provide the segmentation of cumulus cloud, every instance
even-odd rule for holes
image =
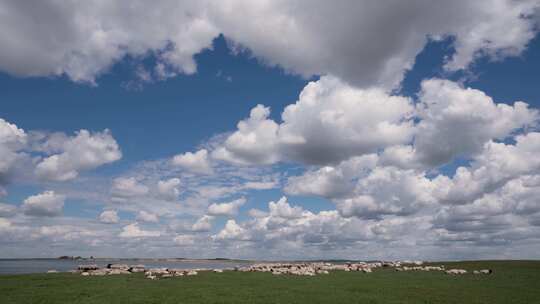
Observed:
[[[99,166],[119,160],[123,156],[117,143],[108,130],[101,132],[97,132],[93,134],[86,130],[81,130],[73,137],[68,138],[60,144],[61,153],[55,154],[47,157],[37,164],[35,171],[36,175],[44,179],[63,181],[72,179],[78,176],[81,170],[87,170],[95,168]]]
[[[278,161],[280,156],[278,149],[277,133],[279,124],[268,118],[271,109],[260,104],[251,110],[249,118],[239,122],[237,126],[238,130],[228,137],[221,148],[216,149],[213,153],[214,158],[241,164],[270,164]]]
[[[349,198],[337,200],[337,208],[342,215],[348,217],[353,216],[369,218],[376,218],[386,214],[403,215],[409,215],[417,212],[427,205],[436,202],[432,196],[434,186],[432,182],[425,177],[423,173],[418,173],[412,170],[403,170],[393,167],[377,167],[365,177],[358,180],[353,193]]]
[[[19,128],[14,124],[8,122],[0,118],[0,197],[3,191],[4,193],[2,186],[8,182],[11,174],[16,163],[22,159],[24,155],[19,151],[27,144],[27,135],[24,130]]]
[[[180,193],[179,187],[180,183],[180,179],[176,178],[171,178],[171,179],[160,181],[158,181],[157,187],[158,193],[161,197],[167,200],[173,200],[177,199]]]
[[[2,187],[15,180],[33,180],[36,176],[42,181],[65,181],[74,179],[83,171],[90,170],[115,161],[123,157],[119,147],[109,130],[93,133],[86,130],[80,130],[73,137],[60,132],[52,133],[44,131],[32,131],[26,132],[15,125],[0,118],[0,194],[6,194]]]
[[[423,48],[428,38],[436,39],[451,36],[456,53],[449,57],[446,69],[455,70],[466,68],[475,58],[485,56],[495,59],[520,54],[535,35],[535,21],[527,17],[534,13],[534,8],[538,6],[538,1],[520,1],[492,0],[479,2],[462,0],[443,3],[423,0],[403,2],[399,1],[381,2],[361,1],[347,1],[337,4],[324,1],[267,1],[254,3],[246,0],[234,0],[215,6],[212,16],[218,27],[239,48],[246,47],[263,62],[272,65],[278,65],[289,71],[307,76],[333,74],[359,87],[378,86],[393,88],[400,82],[406,70],[411,68],[417,55]],[[258,20],[258,26],[247,26],[239,20]],[[339,18],[340,22],[328,22]]]
[[[112,201],[119,202],[125,202],[134,197],[142,196],[146,195],[149,191],[148,187],[138,182],[136,178],[132,177],[120,177],[113,180],[111,191]]]
[[[378,164],[379,157],[375,154],[370,154],[362,156],[355,157],[342,162],[336,166],[326,166],[313,170],[309,170],[299,176],[293,176],[288,179],[286,187],[284,189],[286,193],[297,195],[310,195],[319,196],[327,198],[334,198],[346,196],[353,190],[354,186],[353,180],[365,175]]]
[[[196,232],[204,232],[209,231],[212,227],[212,222],[214,218],[213,216],[205,215],[200,218],[192,225],[191,229]]]
[[[482,55],[494,60],[519,55],[534,36],[537,19],[530,16],[539,2],[506,0],[434,2],[421,0],[380,2],[356,1],[329,4],[323,1],[239,1],[184,3],[162,0],[150,8],[138,2],[126,9],[114,2],[59,5],[46,0],[33,7],[14,1],[0,3],[0,70],[19,77],[64,75],[77,82],[92,83],[126,55],[136,62],[153,56],[154,67],[135,63],[137,81],[146,82],[197,72],[193,56],[211,45],[212,39],[222,32],[233,51],[247,50],[262,62],[308,77],[321,76],[304,87],[297,101],[284,109],[279,120],[270,117],[270,108],[257,104],[232,132],[218,136],[203,149],[140,165],[127,175],[114,179],[110,190],[111,202],[134,202],[117,206],[136,214],[137,223],[124,226],[119,234],[115,225],[78,226],[57,217],[58,225],[42,226],[34,218],[16,215],[18,207],[0,203],[0,241],[42,239],[59,245],[93,239],[91,246],[101,246],[104,239],[115,247],[128,243],[127,250],[133,250],[131,238],[147,238],[147,253],[160,248],[160,254],[193,248],[209,256],[214,253],[245,254],[251,247],[259,258],[261,247],[276,255],[321,253],[328,249],[339,255],[381,257],[385,252],[442,257],[444,246],[477,250],[483,246],[504,245],[511,251],[540,234],[540,211],[537,198],[540,194],[540,135],[536,130],[539,112],[520,100],[509,104],[497,103],[485,93],[444,79],[423,80],[416,105],[411,98],[392,94],[428,40],[446,40],[456,51],[447,56],[444,67],[448,72],[466,68]],[[0,118],[0,196],[5,194],[3,188],[17,172],[32,172],[43,181],[69,181],[83,172],[122,158],[121,150],[109,131],[93,132],[82,130],[72,136],[61,133],[26,131]],[[235,217],[247,199],[230,200],[256,191],[281,187],[283,178],[288,178],[284,190],[288,195],[317,196],[331,200],[336,209],[312,212],[307,204],[292,205],[286,197],[268,203],[268,210],[250,209],[247,219]],[[54,216],[62,213],[65,197],[50,190],[27,198],[19,209],[28,216]],[[98,216],[101,223],[119,223],[117,210],[105,210]],[[162,245],[163,225],[183,235],[172,234],[166,247]],[[218,216],[230,217],[221,230],[212,232]],[[245,26],[245,20],[259,20],[258,27]],[[452,173],[456,158],[466,161]],[[152,223],[156,230],[145,230],[142,222]],[[210,248],[203,248],[202,239],[210,242]],[[441,172],[437,171],[445,164],[452,165]],[[290,163],[302,165],[291,169]],[[182,204],[177,203],[182,192]]]
[[[480,152],[484,144],[491,140],[503,140],[518,132],[536,127],[540,118],[539,110],[530,108],[527,103],[518,101],[511,105],[496,102],[482,91],[464,87],[452,81],[437,79],[423,80],[418,104],[413,106],[412,101],[406,97],[389,95],[378,89],[359,89],[352,87],[333,77],[325,77],[310,83],[303,89],[297,102],[286,107],[282,114],[282,122],[278,124],[269,118],[269,108],[259,105],[252,110],[249,118],[239,122],[238,129],[224,140],[211,154],[216,158],[238,164],[271,164],[282,161],[326,166],[320,169],[328,174],[311,174],[311,181],[323,175],[329,178],[332,171],[335,184],[340,182],[340,172],[331,170],[335,165],[350,158],[379,152],[381,157],[381,164],[408,169],[431,169],[447,163],[458,157],[469,158]],[[328,182],[319,178],[318,182]],[[297,190],[289,188],[293,193]]]
[[[30,196],[24,200],[22,207],[25,214],[33,216],[49,216],[49,217],[61,215],[64,206],[65,196],[57,194],[53,191],[46,191],[36,195]]]
[[[157,59],[155,65],[143,78],[153,77],[157,79],[172,77],[179,73],[192,74],[197,70],[194,55],[211,46],[212,40],[221,33],[228,39],[232,48],[236,50],[247,48],[265,64],[281,66],[288,71],[306,76],[317,75],[335,75],[356,86],[363,87],[376,86],[390,88],[397,87],[405,72],[413,66],[416,55],[422,50],[428,40],[452,37],[455,51],[446,64],[448,70],[464,69],[475,59],[482,56],[497,59],[520,54],[535,34],[535,18],[530,18],[538,6],[537,1],[490,0],[481,2],[461,0],[442,3],[420,0],[405,3],[398,1],[375,3],[368,1],[347,1],[336,5],[321,1],[272,1],[256,2],[241,0],[183,2],[160,0],[150,6],[142,2],[126,7],[115,2],[92,2],[61,4],[51,1],[41,1],[39,5],[29,6],[18,1],[4,1],[0,8],[0,41],[3,56],[0,61],[0,69],[13,75],[28,76],[66,75],[74,81],[94,83],[96,77],[105,72],[115,63],[126,57],[141,58],[152,55]],[[246,20],[258,20],[258,26],[246,26]],[[339,17],[340,22],[326,22]],[[33,21],[22,24],[21,20]]]
[[[470,167],[459,167],[456,171],[455,175],[451,178],[441,175],[436,177],[433,182],[437,184],[436,196],[442,203],[449,204],[468,204],[484,194],[499,188],[509,181],[524,175],[535,174],[540,172],[540,160],[536,156],[540,151],[540,133],[536,132],[532,132],[525,135],[519,135],[515,137],[515,144],[496,143],[491,141],[485,144],[482,152],[475,157]]]
[[[270,215],[276,217],[287,219],[293,219],[303,217],[304,211],[301,207],[295,206],[291,206],[288,202],[286,197],[282,197],[276,202],[269,202],[268,207]]]
[[[100,222],[108,224],[114,224],[119,222],[119,217],[116,210],[106,210],[102,212],[99,217]]]
[[[175,244],[176,244],[180,246],[190,246],[195,244],[195,240],[194,236],[188,235],[177,235],[174,239]]]
[[[204,174],[212,174],[213,172],[211,164],[208,156],[208,152],[206,149],[202,149],[194,153],[188,152],[174,156],[172,160],[173,165],[178,166],[195,173]]]
[[[475,245],[496,245],[507,244],[524,239],[529,239],[535,234],[540,208],[538,204],[538,195],[540,191],[540,180],[538,175],[524,175],[508,181],[502,186],[473,199],[465,204],[449,205],[443,207],[433,218],[433,223],[439,234],[438,238],[440,242],[446,243],[453,242],[463,242]]]
[[[369,154],[387,146],[410,142],[414,131],[414,125],[410,118],[414,109],[412,101],[405,97],[389,95],[378,89],[363,90],[352,87],[333,77],[324,77],[319,80],[308,84],[300,94],[299,100],[294,104],[287,106],[282,114],[283,123],[279,124],[269,119],[269,108],[259,105],[252,110],[249,119],[239,122],[237,131],[228,137],[220,148],[216,149],[213,155],[217,158],[244,164],[268,164],[283,160],[295,160],[305,163],[322,164],[342,161],[356,155]]]
[[[298,206],[289,205],[286,197],[282,197],[279,201],[268,203],[268,212],[257,211],[250,220],[240,223],[234,220],[229,220],[221,231],[211,237],[212,239],[221,243],[234,244],[239,241],[251,243],[256,248],[265,247],[265,249],[276,248],[287,248],[295,250],[304,246],[317,245],[321,247],[336,248],[354,240],[366,240],[372,238],[373,234],[368,226],[355,226],[359,220],[344,218],[336,211],[322,211],[318,213],[313,213]]]
[[[240,207],[246,203],[247,199],[243,197],[227,203],[217,203],[211,204],[208,208],[208,215],[215,216],[232,216],[237,214]]]
[[[503,139],[516,130],[536,124],[540,117],[538,111],[534,109],[529,109],[527,104],[519,101],[511,105],[501,103],[497,104],[491,98],[481,91],[469,88],[463,88],[456,83],[447,80],[431,79],[422,82],[422,89],[420,93],[420,103],[418,107],[418,117],[420,121],[414,143],[419,161],[429,166],[436,166],[447,162],[458,156],[467,156],[480,151],[484,143],[492,139]]]
[[[237,239],[237,240],[242,238],[245,231],[241,226],[237,224],[235,220],[228,220],[226,223],[225,227],[217,234],[212,237],[216,240],[218,240]]]
[[[244,189],[263,190],[273,189],[278,187],[279,186],[277,182],[275,181],[249,181],[251,182],[246,182],[243,186]]]
[[[152,223],[157,223],[159,220],[157,215],[143,210],[142,210],[138,212],[136,219],[143,222]]]
[[[158,231],[144,230],[139,227],[137,223],[134,223],[123,227],[122,232],[118,235],[122,238],[139,238],[154,237],[158,237],[162,234]]]
[[[0,217],[11,217],[15,215],[17,210],[17,207],[13,205],[10,204],[0,203]]]
[[[149,7],[141,2],[127,7],[115,2],[100,3],[95,1],[81,3],[61,4],[54,1],[44,1],[35,6],[29,6],[16,1],[2,2],[0,9],[1,29],[0,36],[3,56],[0,62],[0,69],[14,75],[23,76],[35,76],[66,75],[74,81],[94,83],[95,77],[106,71],[115,63],[127,55],[139,57],[155,52],[157,58],[156,77],[179,73],[192,74],[197,70],[193,55],[210,46],[212,39],[220,33],[204,16],[203,3],[194,3],[170,1],[160,1],[159,5]],[[33,20],[23,27],[19,20]]]

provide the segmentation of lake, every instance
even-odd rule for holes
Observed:
[[[56,270],[61,272],[65,272],[71,270],[76,269],[78,265],[91,264],[96,264],[104,268],[109,264],[125,264],[132,265],[141,264],[148,268],[159,268],[163,267],[170,268],[193,269],[198,269],[202,268],[207,269],[222,268],[220,269],[247,266],[253,262],[245,261],[221,260],[188,260],[144,259],[107,259],[85,260],[59,259],[0,259],[0,274],[14,274],[37,273],[44,273],[50,270]]]

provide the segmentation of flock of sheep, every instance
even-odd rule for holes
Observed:
[[[438,266],[422,266],[423,262],[373,262],[369,263],[365,262],[337,264],[322,262],[303,263],[259,263],[244,267],[237,267],[226,270],[245,272],[266,272],[276,275],[286,275],[313,276],[321,274],[329,274],[330,271],[357,271],[365,273],[370,273],[376,268],[387,267],[391,267],[398,271],[443,271],[447,274],[452,275],[460,275],[468,273],[465,269],[446,269],[444,265]],[[109,264],[104,269],[96,265],[80,265],[73,273],[79,273],[83,276],[98,276],[122,274],[140,273],[144,272],[146,278],[153,280],[161,278],[166,278],[197,275],[199,271],[210,271],[210,269],[193,269],[189,270],[183,269],[159,268],[146,269],[144,265]],[[472,274],[491,274],[493,270],[487,269],[473,270]],[[212,269],[213,272],[220,273],[224,271],[223,269]]]

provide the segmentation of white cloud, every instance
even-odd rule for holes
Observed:
[[[158,231],[142,230],[138,225],[137,223],[134,223],[123,227],[123,231],[118,235],[123,238],[139,238],[154,237],[158,237],[162,234]]]
[[[112,200],[116,202],[123,202],[127,201],[131,198],[138,197],[146,195],[149,191],[148,187],[138,182],[136,178],[132,177],[127,178],[123,177],[120,177],[113,180],[111,191],[112,196]]]
[[[260,104],[251,110],[249,118],[241,121],[237,125],[238,130],[228,137],[224,142],[223,146],[214,151],[212,156],[217,159],[226,160],[234,163],[243,164],[269,164],[277,162],[279,159],[278,143],[277,138],[278,124],[268,118],[271,109]]]
[[[437,186],[436,196],[442,203],[449,204],[468,204],[484,194],[499,188],[510,180],[524,175],[533,174],[540,172],[540,160],[537,156],[540,152],[540,133],[536,132],[532,132],[525,135],[520,135],[515,137],[516,144],[509,144],[489,142],[484,145],[483,151],[475,157],[470,167],[459,167],[454,175],[451,179],[445,176],[439,175],[434,180]]]
[[[0,203],[0,218],[3,217],[11,217],[15,215],[17,210],[17,207],[15,206],[10,204]]]
[[[418,108],[418,117],[420,121],[414,145],[420,161],[430,166],[440,165],[449,161],[458,156],[467,156],[480,151],[484,143],[492,139],[502,139],[508,136],[515,130],[536,124],[540,117],[538,111],[534,109],[529,109],[527,104],[523,102],[515,102],[512,106],[501,103],[497,104],[488,96],[484,92],[469,88],[464,88],[453,82],[446,80],[433,79],[423,81]]]
[[[114,224],[119,222],[119,217],[116,210],[106,210],[102,212],[99,217],[100,222],[108,224]]]
[[[537,126],[540,116],[538,110],[529,108],[528,104],[519,101],[511,105],[496,103],[482,91],[462,87],[453,81],[433,79],[423,81],[418,105],[414,108],[410,99],[400,96],[393,96],[376,89],[363,90],[351,87],[333,77],[323,77],[318,81],[309,83],[303,90],[297,102],[286,107],[282,114],[283,122],[279,124],[268,118],[270,109],[259,105],[253,109],[248,119],[239,122],[237,130],[229,136],[212,153],[213,157],[238,164],[271,164],[281,161],[295,161],[305,164],[327,165],[327,177],[335,164],[353,157],[381,151],[381,163],[405,168],[422,169],[433,168],[449,162],[459,156],[467,158],[480,151],[484,143],[494,139],[502,140],[521,130]],[[335,171],[333,179],[339,179],[340,171]]]
[[[177,235],[174,239],[175,244],[179,245],[180,246],[186,246],[195,245],[195,239],[193,236],[189,235]]]
[[[237,224],[235,220],[228,220],[226,223],[225,227],[217,234],[212,237],[216,240],[238,239],[242,238],[245,232],[244,228],[243,228]]]
[[[485,55],[495,59],[520,54],[535,35],[534,20],[526,17],[533,13],[538,4],[536,0],[528,1],[493,0],[477,2],[464,0],[439,2],[421,0],[380,2],[364,1],[345,1],[338,4],[324,1],[259,1],[233,0],[221,5],[214,5],[211,16],[213,21],[232,42],[248,49],[264,63],[281,66],[286,70],[307,76],[332,74],[359,87],[378,86],[389,88],[396,87],[403,77],[405,71],[413,66],[416,55],[422,50],[429,37],[436,39],[449,36],[454,37],[455,54],[449,58],[446,68],[452,70],[466,68],[475,58]],[[258,20],[257,26],[246,26],[244,20]]]
[[[287,219],[293,219],[303,217],[304,211],[301,207],[295,206],[294,207],[288,204],[286,197],[282,197],[276,202],[269,202],[268,207],[270,215],[276,217]]]
[[[516,178],[507,182],[502,186],[484,194],[464,204],[444,206],[434,217],[433,222],[439,234],[438,238],[441,243],[456,242],[464,242],[474,245],[494,246],[529,239],[536,234],[536,220],[540,214],[540,207],[537,202],[540,191],[539,175],[528,175]]]
[[[354,216],[365,218],[377,218],[387,214],[402,215],[408,215],[416,213],[425,207],[436,202],[432,196],[434,185],[430,180],[425,177],[423,173],[418,173],[412,170],[403,170],[393,167],[377,167],[365,177],[359,179],[354,190],[348,198],[336,200],[337,208],[342,215],[347,217]]]
[[[64,206],[65,196],[57,194],[53,191],[46,191],[36,195],[30,196],[24,200],[22,207],[25,214],[35,216],[56,216],[61,215]]]
[[[189,171],[201,174],[212,174],[213,170],[210,161],[208,157],[208,152],[206,149],[202,149],[194,153],[188,152],[174,156],[172,160],[173,165],[179,166]]]
[[[167,200],[176,200],[178,197],[180,193],[179,187],[177,187],[181,184],[180,179],[176,178],[171,178],[171,179],[159,181],[158,182],[157,186],[158,194],[162,197]]]
[[[388,95],[379,89],[362,90],[351,87],[337,79],[330,77],[324,77],[318,81],[309,83],[303,90],[297,102],[286,107],[282,115],[283,122],[280,126],[279,136],[282,141],[284,154],[294,159],[309,163],[322,164],[344,160],[352,156],[374,152],[384,147],[408,142],[413,134],[413,123],[407,119],[413,112],[412,101],[405,97]]]
[[[213,157],[243,164],[270,164],[282,160],[296,160],[304,163],[325,164],[345,160],[352,156],[371,153],[387,146],[410,142],[414,129],[413,122],[409,119],[414,109],[411,100],[405,97],[389,95],[378,89],[363,90],[352,87],[333,77],[324,77],[317,81],[309,83],[303,90],[297,102],[286,107],[282,115],[283,122],[279,125],[272,120],[268,119],[269,109],[259,105],[252,109],[249,119],[238,122],[238,130],[228,137],[220,148],[214,150]]]
[[[16,164],[24,156],[18,151],[27,144],[27,135],[24,130],[19,128],[14,124],[12,124],[0,118],[0,197],[3,191],[2,185],[8,182],[12,174],[13,168]]]
[[[218,216],[222,215],[227,216],[232,216],[237,214],[240,207],[245,204],[247,200],[243,197],[238,199],[237,199],[228,203],[217,203],[211,204],[208,208],[208,215],[214,216]]]
[[[211,237],[212,239],[226,245],[238,245],[237,241],[248,242],[258,249],[264,248],[267,254],[269,249],[276,248],[280,250],[301,250],[306,245],[318,245],[319,249],[326,247],[330,248],[351,245],[357,240],[366,240],[373,237],[368,224],[358,225],[358,220],[344,218],[336,211],[323,211],[316,213],[304,210],[298,206],[291,206],[283,196],[277,203],[273,202],[268,203],[269,212],[257,211],[253,213],[253,218],[240,224],[234,220],[229,220],[221,231]]]
[[[46,157],[36,166],[35,173],[41,178],[59,181],[63,181],[72,179],[78,176],[80,171],[85,170],[93,169],[99,166],[119,160],[123,156],[117,143],[108,130],[101,132],[97,132],[93,134],[86,130],[81,130],[73,137],[67,138],[61,145],[61,153],[56,154]]]
[[[4,218],[0,218],[0,231],[4,232],[11,229],[12,227],[12,225],[10,221]]]
[[[205,215],[200,218],[192,225],[191,229],[196,232],[204,232],[209,231],[212,227],[212,221],[214,218],[213,216]]]
[[[250,182],[246,182],[243,186],[244,189],[263,190],[273,189],[278,187],[279,186],[277,182],[275,181],[259,181],[261,182],[256,181],[252,181]]]
[[[157,215],[152,213],[142,210],[138,212],[136,219],[143,222],[153,223],[157,223],[159,220]]]
[[[497,254],[517,252],[522,248],[535,248],[540,230],[540,211],[537,198],[540,194],[540,134],[533,131],[540,115],[521,101],[509,104],[496,103],[483,92],[440,79],[424,80],[416,107],[411,99],[391,94],[428,39],[449,39],[456,52],[448,56],[445,67],[449,72],[465,68],[481,56],[497,59],[520,54],[534,35],[534,18],[527,18],[536,2],[503,0],[434,2],[421,0],[380,2],[352,1],[347,3],[226,0],[222,2],[181,3],[160,0],[150,11],[142,1],[126,8],[115,3],[84,3],[61,5],[45,1],[33,6],[13,1],[0,3],[0,70],[19,76],[65,75],[75,81],[92,83],[126,55],[137,61],[153,55],[156,60],[154,68],[135,63],[137,81],[146,82],[197,72],[193,55],[203,51],[221,31],[234,50],[248,49],[265,64],[282,66],[287,72],[322,76],[305,87],[295,103],[285,108],[279,120],[270,117],[270,108],[258,104],[231,134],[217,136],[200,150],[162,160],[145,162],[124,176],[113,180],[110,192],[112,202],[133,202],[115,207],[137,214],[137,221],[115,232],[118,227],[66,217],[54,219],[55,225],[45,226],[35,218],[17,215],[17,207],[0,203],[0,219],[0,244],[19,242],[21,249],[37,239],[47,243],[47,248],[73,248],[73,243],[130,252],[166,255],[180,252],[208,256],[220,254],[261,257],[261,249],[268,257],[297,255],[348,256],[420,255],[456,258],[461,252],[485,257],[482,247],[506,244]],[[94,133],[82,130],[72,137],[63,133],[27,132],[0,118],[0,196],[6,194],[2,187],[23,172],[33,172],[43,180],[70,181],[83,172],[122,158],[119,146],[108,130]],[[301,174],[287,179],[286,194],[320,196],[331,200],[337,208],[313,213],[308,204],[293,205],[284,197],[268,204],[268,210],[250,209],[248,220],[230,219],[221,231],[212,232],[217,215],[235,216],[246,200],[227,201],[260,190],[279,188],[290,173]],[[65,197],[50,190],[27,198],[20,210],[28,215],[61,215]],[[459,156],[471,161],[446,177],[436,169]],[[119,223],[117,210],[104,210],[99,217],[100,222]],[[75,180],[63,185],[51,184],[70,197],[72,193],[91,190],[64,189],[83,181]],[[255,167],[235,165],[271,165],[280,162],[299,163],[310,167],[269,166]],[[187,234],[171,235],[168,242],[163,242],[164,228]],[[142,246],[125,239],[148,237]],[[259,20],[258,27],[245,26],[245,20]],[[145,230],[140,222],[150,222],[156,230]],[[95,191],[92,197],[107,197]]]
[[[197,70],[193,55],[210,46],[212,40],[219,32],[204,16],[203,3],[194,3],[170,1],[162,1],[150,8],[142,2],[127,6],[112,2],[57,3],[53,1],[43,1],[33,7],[16,1],[7,1],[0,5],[0,43],[3,55],[0,65],[0,69],[17,76],[33,76],[66,75],[74,81],[94,83],[95,77],[107,71],[113,64],[127,55],[141,57],[153,52],[157,54],[158,64],[162,72],[158,75],[182,73],[191,74]],[[19,20],[33,20],[24,27]]]
[[[191,74],[197,71],[193,56],[211,45],[213,39],[223,32],[235,49],[247,48],[264,63],[281,66],[286,70],[306,76],[317,75],[335,75],[358,87],[380,86],[391,88],[398,86],[406,70],[412,68],[416,56],[423,48],[429,37],[437,39],[451,35],[456,52],[445,65],[448,70],[464,69],[475,59],[482,56],[497,59],[520,54],[535,34],[535,18],[528,18],[538,6],[537,1],[486,0],[481,2],[462,0],[441,3],[423,0],[374,3],[367,1],[347,1],[337,5],[323,1],[250,1],[242,0],[182,2],[161,0],[151,4],[140,2],[127,7],[115,2],[90,1],[62,4],[51,1],[40,1],[39,5],[29,6],[18,1],[4,1],[0,7],[0,43],[3,55],[0,61],[0,70],[19,76],[35,76],[66,75],[74,81],[93,83],[96,77],[110,69],[112,65],[127,56],[140,59],[152,54],[158,59],[152,70],[154,78],[161,79],[175,76],[179,73]],[[258,20],[257,26],[247,26],[249,20]],[[338,18],[341,22],[327,22]]]
[[[365,174],[377,165],[378,159],[377,154],[369,154],[358,157],[354,157],[348,160],[342,162],[337,166],[326,166],[313,170],[306,171],[303,175],[290,177],[284,190],[287,194],[302,195],[313,195],[328,198],[333,198],[342,197],[348,194],[353,190],[354,186],[353,180]]]

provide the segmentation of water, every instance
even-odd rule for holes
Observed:
[[[107,259],[89,260],[31,259],[0,259],[0,274],[14,274],[37,273],[44,273],[50,270],[56,270],[61,272],[65,272],[71,270],[76,269],[78,265],[93,264],[97,264],[98,266],[105,267],[109,264],[145,265],[146,268],[159,268],[164,267],[169,268],[192,269],[212,269],[219,268],[221,269],[247,266],[252,263],[245,261],[213,260],[163,260],[141,259]]]

